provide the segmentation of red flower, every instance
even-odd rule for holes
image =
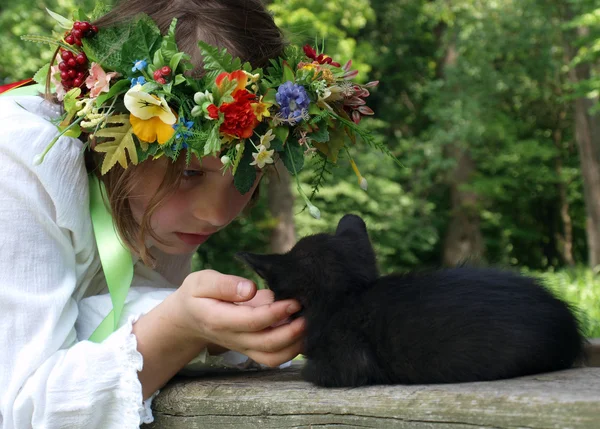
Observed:
[[[259,123],[252,107],[251,103],[256,101],[255,95],[250,93],[244,89],[238,89],[232,94],[234,101],[230,103],[223,103],[218,110],[224,114],[224,121],[220,127],[220,132],[229,136],[239,139],[243,139],[251,137],[254,129]],[[209,112],[212,118],[213,113]]]
[[[208,114],[211,119],[217,119],[218,117],[218,113],[219,109],[214,104],[210,104],[207,108],[207,110]]]
[[[320,64],[329,64],[336,67],[341,67],[340,63],[332,61],[332,58],[324,54],[317,55],[316,50],[307,44],[303,48],[304,51],[307,57],[313,60],[318,62]]]

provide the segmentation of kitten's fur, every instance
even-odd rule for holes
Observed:
[[[488,269],[462,267],[418,274],[379,276],[376,266],[376,259],[363,221],[359,216],[347,215],[339,222],[335,235],[321,234],[305,237],[286,255],[237,254],[265,279],[277,299],[296,298],[303,306],[302,314],[306,319],[305,355],[308,360],[302,372],[304,379],[322,386],[356,386],[374,384],[449,383],[501,379],[569,368],[582,357],[584,341],[576,319],[566,304],[553,296],[535,280],[510,272]]]

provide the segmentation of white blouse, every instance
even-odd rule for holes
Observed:
[[[86,340],[111,307],[93,233],[88,204],[88,181],[83,158],[83,143],[76,138],[61,137],[39,166],[33,164],[34,157],[42,152],[58,132],[50,120],[57,115],[56,108],[38,97],[19,97],[1,96],[0,101],[0,189],[0,372],[0,429],[46,428],[127,429],[151,422],[150,401],[143,402],[141,385],[137,375],[143,364],[132,330],[132,323],[174,291],[189,272],[191,255],[181,256],[158,255],[158,269],[152,270],[136,262],[132,287],[125,306],[122,326],[99,345]]]

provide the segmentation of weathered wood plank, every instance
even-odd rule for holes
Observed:
[[[201,428],[309,428],[314,427],[335,428],[359,428],[471,429],[475,428],[600,429],[600,368],[582,368],[509,380],[491,382],[420,386],[378,386],[350,389],[328,389],[318,388],[302,381],[299,376],[299,367],[295,364],[291,369],[228,374],[211,375],[199,378],[175,378],[154,401],[155,423],[144,427],[148,429]]]
[[[600,367],[600,338],[590,339],[590,346],[588,350],[588,365],[594,367]]]

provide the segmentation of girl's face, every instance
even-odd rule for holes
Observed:
[[[164,243],[159,243],[150,238],[150,244],[169,254],[178,254],[191,253],[213,234],[228,225],[243,209],[248,203],[260,180],[262,173],[257,173],[257,178],[251,189],[243,195],[235,188],[231,171],[223,175],[221,159],[214,157],[204,157],[201,162],[194,157],[184,172],[180,187],[169,196],[161,207],[154,211],[150,223],[154,232]],[[154,161],[147,161],[145,175],[148,179],[133,190],[130,203],[134,219],[140,224],[147,206],[159,187],[165,173],[168,160],[164,157]]]

